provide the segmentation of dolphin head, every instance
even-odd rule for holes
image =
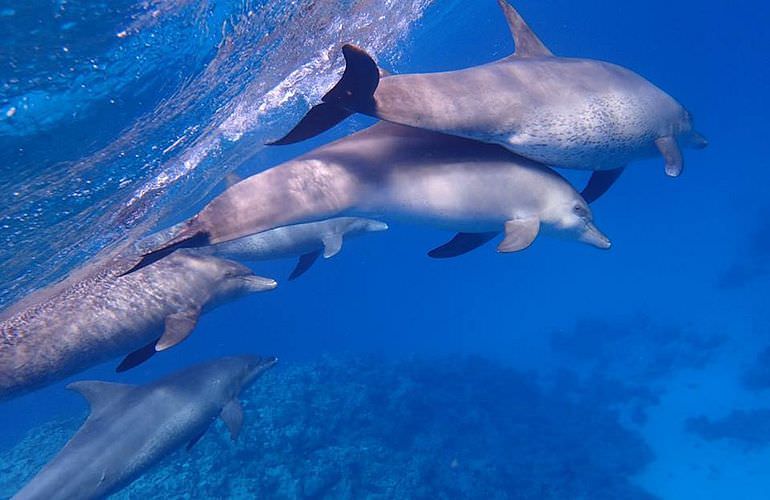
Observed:
[[[188,377],[188,382],[192,381],[201,392],[216,397],[224,402],[228,401],[239,396],[242,391],[247,388],[265,372],[277,363],[277,357],[264,357],[253,355],[242,355],[220,358],[197,367],[192,371],[194,380]]]
[[[236,262],[219,258],[212,257],[208,257],[209,264],[213,269],[216,274],[217,279],[216,294],[220,300],[227,300],[251,293],[273,290],[277,285],[277,281],[267,278],[261,277],[256,275],[246,266]]]
[[[674,126],[675,134],[681,145],[687,147],[695,149],[704,149],[709,145],[708,140],[701,134],[694,129],[694,121],[691,113],[681,106],[677,117],[674,121]]]
[[[369,232],[379,232],[388,230],[389,226],[383,222],[371,219],[351,217],[345,219],[345,233],[350,234],[359,234]]]
[[[249,386],[265,372],[274,366],[278,361],[277,357],[244,356],[243,356],[240,357],[246,362],[245,370],[241,385],[242,389]]]
[[[553,207],[543,222],[549,222],[552,230],[556,234],[588,244],[601,249],[608,249],[612,246],[609,238],[600,231],[594,223],[592,211],[586,202],[578,193],[574,192],[570,199]]]

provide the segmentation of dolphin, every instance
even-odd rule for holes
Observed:
[[[243,411],[238,398],[239,394],[276,363],[278,359],[247,356],[223,358],[186,369],[147,385],[137,386],[97,381],[74,382],[67,387],[81,394],[90,404],[91,412],[84,424],[53,459],[14,496],[14,500],[54,500],[103,498],[125,487],[166,456],[186,443],[191,447],[201,438],[217,417],[221,418],[235,441],[243,423]]]
[[[679,144],[703,149],[708,142],[694,130],[691,114],[673,98],[633,71],[611,63],[588,59],[557,57],[546,47],[513,7],[504,0],[498,0],[512,32],[516,49],[513,55],[492,63],[455,71],[426,74],[386,75],[365,51],[349,44],[342,48],[347,67],[341,79],[287,136],[271,144],[290,144],[313,136],[335,125],[353,113],[362,113],[384,120],[497,144],[530,159],[553,166],[596,171],[583,194],[590,204],[610,188],[627,164],[637,159],[663,154],[666,174],[676,177],[683,171],[683,159]]]
[[[184,251],[175,253],[131,275],[119,276],[120,269],[96,268],[42,300],[11,309],[0,317],[0,400],[20,395],[76,373],[101,362],[130,353],[119,366],[118,371],[124,371],[146,360],[156,352],[166,350],[183,341],[194,329],[201,313],[227,301],[249,293],[270,290],[276,287],[276,281],[256,276],[246,267],[238,263],[214,257]]]
[[[610,248],[610,241],[594,226],[592,213],[586,202],[563,177],[547,167],[516,155],[499,146],[381,121],[372,127],[317,149],[305,155],[250,177],[228,188],[194,216],[181,224],[176,236],[148,251],[135,270],[177,249],[222,243],[282,226],[344,215],[379,217],[385,215],[409,222],[423,223],[461,233],[450,245],[432,256],[439,257],[457,255],[482,244],[503,230],[506,236],[497,248],[501,253],[527,249],[541,230],[585,242],[601,248]]]
[[[249,262],[294,257],[299,257],[298,262],[288,279],[294,280],[306,272],[322,254],[324,258],[331,258],[340,252],[345,237],[355,236],[370,232],[386,231],[389,227],[386,223],[370,219],[354,217],[339,217],[321,221],[281,227],[246,237],[207,247],[202,247],[198,251],[219,256],[224,258]],[[153,243],[164,241],[178,232],[184,226],[178,225],[148,237],[138,243],[138,248],[151,247]]]

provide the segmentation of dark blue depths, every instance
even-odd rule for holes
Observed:
[[[281,357],[279,365],[246,394],[244,435],[233,445],[219,425],[189,453],[178,452],[117,497],[173,497],[192,490],[197,497],[458,498],[767,498],[770,493],[770,402],[769,228],[767,110],[770,5],[760,1],[710,2],[521,0],[516,6],[554,53],[608,60],[634,69],[683,102],[712,144],[705,151],[686,151],[686,172],[678,179],[666,179],[659,158],[633,164],[610,193],[594,205],[595,219],[615,244],[609,253],[545,237],[521,255],[497,255],[492,244],[452,261],[433,261],[424,253],[452,236],[437,230],[393,224],[388,232],[350,242],[339,257],[318,264],[297,282],[284,282],[292,262],[262,263],[254,270],[283,282],[276,292],[242,299],[205,316],[190,340],[124,376],[115,376],[113,363],[80,374],[75,378],[145,382],[198,361],[229,353],[254,352]],[[316,2],[313,12],[322,22],[270,2],[189,2],[178,0],[141,7],[131,3],[30,2],[31,8],[0,2],[0,189],[0,230],[4,305],[55,277],[155,213],[164,225],[189,215],[229,169],[250,175],[367,123],[359,118],[312,142],[280,149],[264,149],[259,145],[285,131],[334,79],[316,75],[333,69],[313,66],[296,84],[299,97],[286,97],[293,87],[280,85],[291,71],[317,59],[319,51],[351,40],[374,49],[384,66],[397,72],[450,70],[491,61],[510,52],[513,46],[494,1],[412,1],[386,12],[374,1]],[[0,413],[0,496],[10,496],[58,450],[79,424],[86,405],[59,384],[3,404]],[[235,126],[226,118],[256,114],[259,120]],[[192,151],[202,154],[197,167],[184,169]],[[157,181],[165,175],[182,179],[170,185]],[[267,110],[243,112],[240,102]],[[342,34],[326,27],[344,23]],[[578,184],[585,176],[568,174]]]

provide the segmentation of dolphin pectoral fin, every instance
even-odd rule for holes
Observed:
[[[123,359],[116,369],[116,373],[123,373],[145,362],[156,354],[156,340],[129,354]]]
[[[498,3],[504,14],[510,30],[514,38],[515,50],[514,57],[551,57],[553,54],[534,33],[514,7],[509,4],[507,0],[498,0]]]
[[[684,165],[683,156],[681,151],[675,138],[671,136],[667,136],[659,138],[655,141],[655,145],[663,156],[665,161],[665,171],[668,176],[673,177],[678,177],[682,172]]]
[[[79,393],[87,400],[91,408],[91,416],[99,412],[109,403],[131,391],[135,386],[123,384],[99,381],[77,381],[67,385],[66,388]]]
[[[619,169],[596,171],[593,173],[587,185],[581,193],[581,195],[588,204],[593,203],[606,193],[617,180],[624,171],[624,168],[617,168]]]
[[[540,226],[540,220],[536,217],[530,217],[526,218],[509,220],[505,224],[505,239],[499,244],[497,248],[499,252],[504,253],[516,252],[526,249],[533,243],[539,232]]]
[[[331,258],[336,255],[341,251],[343,243],[343,238],[342,234],[336,233],[332,233],[323,237],[322,239],[324,246],[324,251],[323,255],[325,259]]]
[[[320,250],[302,255],[299,259],[297,264],[288,279],[291,281],[295,280],[309,270],[321,254],[322,252]]]
[[[268,146],[281,145],[288,145],[297,143],[316,136],[332,128],[353,114],[345,109],[336,105],[327,103],[322,103],[311,108],[295,127],[282,138],[272,142],[267,143]]]
[[[237,440],[239,433],[240,433],[243,421],[243,411],[240,402],[236,399],[231,399],[224,407],[220,415],[221,418],[227,427],[231,435],[233,441]]]
[[[457,257],[470,252],[482,246],[500,234],[499,232],[486,232],[484,233],[457,233],[454,238],[445,244],[431,250],[427,253],[431,258],[442,259]]]
[[[201,307],[195,307],[188,310],[172,314],[166,317],[164,333],[158,340],[155,345],[155,350],[159,352],[166,350],[184,341],[190,334],[196,326],[201,313]]]

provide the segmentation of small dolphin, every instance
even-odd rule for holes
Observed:
[[[282,226],[341,215],[374,216],[385,215],[460,232],[459,240],[453,240],[453,251],[434,256],[456,255],[482,244],[503,229],[506,237],[497,249],[502,252],[518,251],[528,247],[542,230],[580,240],[601,248],[609,248],[610,242],[594,225],[591,211],[587,204],[565,179],[549,168],[518,156],[498,146],[433,132],[382,122],[368,129],[319,148],[299,158],[267,170],[230,187],[182,225],[176,236],[147,253],[135,270],[176,249],[221,243]]]
[[[209,247],[202,247],[200,251],[225,258],[250,262],[264,260],[269,260],[299,256],[299,260],[288,280],[294,280],[306,272],[321,254],[326,258],[334,257],[341,250],[344,238],[371,232],[385,231],[389,228],[386,223],[370,219],[351,217],[340,217],[316,222],[286,226]],[[139,248],[146,247],[158,242],[162,242],[175,235],[183,227],[179,225],[147,237],[139,243]]]
[[[493,63],[452,72],[384,76],[370,56],[359,48],[348,45],[343,48],[347,67],[341,80],[323,99],[323,103],[313,108],[288,135],[272,144],[290,144],[318,134],[356,112],[393,122],[497,144],[525,157],[553,166],[596,171],[583,195],[590,204],[606,191],[630,162],[659,153],[664,157],[666,174],[678,177],[684,166],[679,144],[702,148],[708,144],[693,128],[691,115],[673,98],[634,72],[616,65],[596,60],[555,57],[531,30],[515,9],[504,0],[497,0],[504,12],[515,42],[515,54]]]
[[[125,487],[166,456],[188,442],[188,450],[202,437],[215,419],[220,416],[228,428],[233,440],[237,438],[243,422],[243,411],[238,400],[239,394],[276,363],[278,359],[241,356],[223,358],[193,367],[146,385],[136,386],[97,381],[83,381],[70,384],[68,388],[78,392],[90,402],[91,413],[83,425],[64,447],[13,499],[18,500],[81,500],[103,498]]]
[[[46,299],[9,312],[0,319],[0,400],[16,396],[78,372],[98,363],[132,352],[120,365],[119,372],[137,365],[159,351],[166,350],[183,341],[194,329],[201,313],[227,301],[249,293],[270,290],[276,287],[276,281],[256,276],[244,265],[215,257],[185,252],[178,252],[136,273],[118,278],[117,271],[96,269]]]

